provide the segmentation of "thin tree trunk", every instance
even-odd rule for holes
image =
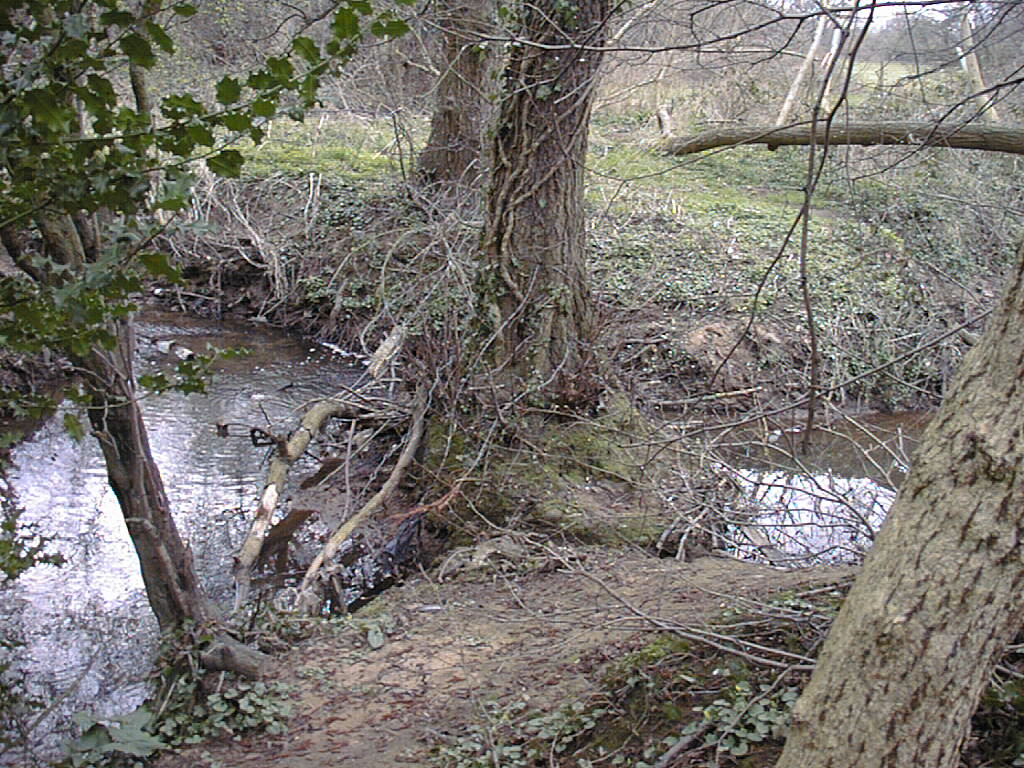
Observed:
[[[977,50],[970,8],[964,10],[961,21],[962,49],[961,62],[968,75],[971,87],[976,94],[984,94],[987,89]],[[991,123],[1001,123],[999,115],[994,105],[990,102],[982,106],[981,113],[982,118]],[[991,95],[987,98],[991,100]]]
[[[103,452],[109,483],[117,498],[139,560],[149,602],[163,631],[173,629],[187,620],[203,625],[211,616],[195,572],[191,553],[181,539],[171,513],[161,476],[153,458],[136,393],[132,368],[133,336],[129,320],[118,320],[115,332],[118,341],[113,351],[97,347],[73,361],[85,371],[83,382],[89,397],[88,414],[93,433]]]
[[[507,388],[503,397],[526,391],[543,391],[554,400],[572,401],[586,395],[591,346],[595,331],[594,309],[584,257],[583,173],[590,113],[600,55],[592,49],[602,46],[609,13],[609,0],[587,0],[568,6],[553,0],[522,6],[520,36],[530,42],[513,45],[504,77],[504,95],[495,133],[494,165],[483,244],[484,267],[479,293],[496,381]]]
[[[828,637],[810,683],[795,708],[793,726],[778,768],[905,768],[909,766],[956,767],[972,715],[997,660],[1024,621],[1024,446],[1021,436],[1024,412],[1024,247],[1006,293],[984,336],[966,357],[943,406],[927,430],[910,473]]]
[[[781,126],[788,122],[797,98],[807,77],[813,66],[814,60],[822,39],[828,17],[823,15],[818,19],[813,38],[802,63],[791,84],[775,122],[775,126]]]

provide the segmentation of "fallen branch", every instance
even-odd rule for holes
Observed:
[[[422,387],[415,396],[412,411],[412,421],[407,434],[405,445],[395,465],[381,489],[353,516],[336,529],[321,551],[309,566],[298,591],[297,604],[303,607],[308,607],[318,600],[313,596],[311,587],[318,573],[325,562],[333,558],[345,540],[349,538],[357,527],[361,525],[380,509],[397,488],[405,472],[411,464],[423,437],[427,404],[427,392]]]
[[[342,417],[362,419],[369,415],[374,418],[382,416],[393,418],[402,413],[392,402],[350,391],[319,402],[312,406],[303,418],[300,426],[286,439],[281,439],[271,460],[265,484],[248,534],[235,559],[234,574],[236,587],[234,606],[236,611],[247,599],[251,584],[252,570],[259,557],[291,466],[304,453],[312,439],[329,418]]]
[[[823,120],[813,126],[809,123],[779,127],[758,126],[716,129],[693,136],[666,140],[658,145],[661,151],[667,154],[679,156],[722,147],[750,144],[765,144],[770,149],[786,145],[810,145],[812,134],[819,145],[827,133],[829,145],[901,145],[981,150],[1017,154],[1024,154],[1024,129],[989,125],[956,125],[909,121],[833,123],[829,129]]]

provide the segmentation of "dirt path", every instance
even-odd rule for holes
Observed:
[[[280,659],[277,678],[295,686],[293,714],[287,734],[208,744],[161,759],[160,768],[216,765],[225,768],[320,768],[324,766],[428,766],[431,745],[465,732],[468,723],[481,720],[485,702],[526,702],[531,708],[550,709],[592,691],[590,672],[644,627],[621,600],[644,612],[695,625],[722,611],[734,597],[748,597],[836,581],[852,574],[852,568],[783,572],[757,565],[710,557],[686,564],[635,553],[583,551],[584,562],[568,569],[563,562],[533,559],[530,573],[469,572],[441,584],[423,577],[391,591],[352,619],[298,646]],[[382,646],[374,627],[388,632]]]

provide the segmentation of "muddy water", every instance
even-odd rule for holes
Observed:
[[[7,626],[19,626],[27,646],[26,660],[17,670],[44,699],[64,697],[59,710],[39,724],[32,736],[51,749],[65,732],[68,713],[84,709],[104,714],[128,711],[143,698],[145,675],[156,644],[156,626],[146,602],[137,560],[113,494],[109,489],[98,448],[91,437],[77,444],[62,430],[60,412],[14,452],[10,480],[25,511],[23,521],[37,524],[69,562],[63,567],[38,566],[25,574],[0,606],[1,618]],[[257,326],[215,324],[171,313],[146,314],[138,326],[139,370],[173,366],[173,343],[200,352],[208,347],[247,347],[251,354],[219,363],[206,395],[170,393],[145,398],[143,404],[153,450],[164,479],[178,525],[192,547],[203,583],[215,598],[228,596],[230,560],[246,531],[246,511],[252,510],[263,476],[267,449],[250,445],[249,426],[295,425],[294,411],[312,398],[331,393],[339,383],[353,384],[358,376],[349,359],[289,335]],[[218,437],[216,424],[229,424],[229,437]]]

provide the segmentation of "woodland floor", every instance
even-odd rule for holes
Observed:
[[[259,768],[320,768],[324,766],[431,766],[438,746],[464,738],[472,723],[485,723],[494,706],[520,702],[538,711],[549,711],[593,692],[603,667],[640,645],[654,627],[642,616],[659,617],[682,625],[699,626],[742,599],[820,586],[848,579],[856,570],[850,567],[784,571],[725,558],[707,557],[688,563],[659,559],[643,552],[592,548],[569,551],[549,550],[529,559],[532,569],[465,571],[439,583],[435,573],[425,574],[389,591],[345,622],[329,622],[314,636],[279,656],[273,677],[290,685],[293,710],[286,733],[278,736],[257,735],[206,743],[164,756],[156,765],[160,768],[211,766]],[[366,640],[374,627],[386,630],[386,641],[374,650]]]

